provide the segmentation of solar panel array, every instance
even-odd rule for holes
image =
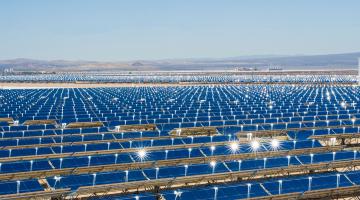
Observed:
[[[323,195],[338,194],[340,190],[355,191],[359,189],[360,179],[358,151],[356,147],[360,128],[359,88],[355,86],[290,84],[278,85],[239,85],[97,88],[12,89],[0,89],[0,198],[35,197],[92,198],[105,198],[110,195],[119,199],[236,199],[276,197],[303,198],[325,191]]]
[[[333,82],[344,83],[355,83],[357,79],[356,75],[339,75],[327,74],[319,75],[299,74],[295,75],[283,74],[258,75],[255,71],[253,75],[249,73],[245,74],[239,74],[232,72],[228,73],[214,72],[209,74],[198,74],[198,75],[183,73],[175,73],[163,74],[159,73],[135,74],[75,74],[66,73],[62,74],[47,74],[25,75],[10,75],[0,76],[0,82],[86,82],[109,83],[176,83],[180,82],[201,83],[275,83],[329,83]]]

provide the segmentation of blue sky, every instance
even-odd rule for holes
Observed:
[[[360,0],[199,0],[52,0],[0,0],[0,59],[25,58],[43,59],[100,60],[118,61],[125,60],[177,58],[226,57],[249,55],[325,54],[330,53],[360,51]]]

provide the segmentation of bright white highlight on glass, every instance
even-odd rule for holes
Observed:
[[[260,147],[260,143],[258,141],[254,140],[250,143],[251,149],[253,152],[254,152],[258,151]]]

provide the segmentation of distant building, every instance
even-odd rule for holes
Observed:
[[[237,67],[236,66],[235,71],[258,71],[257,67]]]
[[[4,73],[13,73],[14,72],[13,68],[5,68],[4,71]]]
[[[281,71],[284,69],[280,66],[269,66],[268,71]]]
[[[13,68],[4,68],[1,70],[1,74],[4,75],[9,75],[14,73],[14,72]]]

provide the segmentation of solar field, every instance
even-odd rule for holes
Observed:
[[[360,157],[359,153],[360,125],[360,91],[354,75],[295,75],[285,76],[247,75],[157,76],[145,77],[137,74],[133,77],[81,75],[69,75],[35,76],[1,76],[1,82],[24,82],[43,83],[45,87],[48,82],[65,83],[83,81],[91,83],[133,83],[134,86],[102,87],[2,88],[0,94],[0,199],[105,199],[164,200],[197,199],[207,200],[234,199],[311,199],[354,198],[360,194]],[[155,83],[145,85],[139,83]]]

